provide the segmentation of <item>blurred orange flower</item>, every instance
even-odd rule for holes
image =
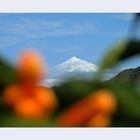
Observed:
[[[100,113],[98,114],[92,117],[94,118],[90,119],[89,123],[88,121],[86,125],[90,127],[106,127],[110,125],[111,123],[111,116],[107,114]]]
[[[44,73],[44,68],[45,70],[47,69],[43,62],[43,61],[40,55],[37,54],[39,53],[36,53],[32,50],[28,51],[21,52],[23,53],[20,56],[20,58],[17,65],[17,71],[19,75],[19,78],[23,81],[27,83],[28,82],[32,82],[32,84],[37,82],[43,77]]]
[[[72,126],[72,127],[76,126],[80,126],[84,125],[100,127],[109,126],[111,121],[111,117],[110,116],[115,112],[117,105],[116,100],[111,91],[107,90],[99,90],[92,93],[87,97],[86,97],[73,105],[67,110],[62,113],[57,119],[58,125],[61,126]]]
[[[56,97],[54,93],[51,89],[39,86],[38,85],[38,81],[42,78],[43,74],[43,64],[40,58],[35,52],[29,52],[24,52],[21,56],[21,57],[19,61],[18,68],[19,82],[6,88],[5,92],[4,93],[4,102],[9,106],[11,106],[17,115],[28,118],[41,118],[47,116],[45,115],[49,116],[50,114],[57,105],[57,101]]]

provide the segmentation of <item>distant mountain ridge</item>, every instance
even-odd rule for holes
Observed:
[[[125,82],[134,84],[136,80],[137,81],[140,80],[140,66],[136,68],[127,69],[122,71],[110,80],[116,81],[121,80],[119,81],[124,81]]]

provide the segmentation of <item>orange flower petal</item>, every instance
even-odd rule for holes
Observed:
[[[35,119],[39,119],[43,117],[45,112],[44,113],[44,109],[38,104],[33,100],[29,98],[26,98],[24,99],[14,106],[14,111],[15,109],[16,114],[22,117]]]
[[[20,75],[22,79],[23,81],[23,79],[28,80],[28,79],[33,81],[37,81],[41,78],[42,78],[44,71],[43,71],[45,66],[44,66],[42,58],[35,52],[33,51],[26,51],[22,53],[19,60],[18,65],[18,70]]]
[[[92,117],[97,116],[95,115],[100,113],[107,114],[112,114],[116,109],[116,102],[115,98],[111,92],[107,90],[100,90],[92,93],[89,96],[82,99],[73,105],[67,110],[58,117],[57,121],[60,126],[79,126],[84,124],[89,121]],[[101,120],[105,121],[102,119],[101,119]],[[98,120],[98,117],[97,118]]]
[[[115,111],[117,107],[116,99],[115,98],[112,92],[108,90],[105,90],[101,89],[103,90],[99,90],[95,92],[94,93],[94,101],[93,101],[95,106],[97,107],[95,108],[99,108],[97,109],[103,112],[110,113],[116,112]]]
[[[87,124],[87,126],[94,127],[106,127],[110,125],[111,123],[111,117],[107,115],[100,113],[101,114],[97,114],[94,116],[93,117]]]
[[[21,100],[22,96],[22,92],[19,87],[18,85],[13,85],[8,87],[7,87],[5,91],[4,90],[4,94],[3,99],[5,104],[13,106],[15,104],[20,100]]]
[[[55,108],[57,107],[57,99],[53,91],[50,89],[49,88],[37,87],[35,91],[34,99],[41,105],[46,109],[46,111],[50,112],[51,111]]]
[[[95,108],[93,104],[93,99],[92,97],[94,96],[89,96],[79,101],[73,105],[67,110],[58,117],[57,121],[60,126],[70,126],[75,127],[73,126],[78,126],[82,125],[90,119],[93,115],[97,113]]]

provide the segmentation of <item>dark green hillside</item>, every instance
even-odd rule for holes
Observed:
[[[137,81],[140,80],[140,66],[136,68],[127,69],[122,71],[117,75],[113,78],[110,80],[113,81],[111,80],[116,81],[121,81],[126,82],[132,84],[133,84]]]

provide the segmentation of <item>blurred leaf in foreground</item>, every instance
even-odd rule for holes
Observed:
[[[56,124],[54,120],[52,119],[47,119],[49,118],[40,120],[25,119],[12,115],[10,115],[6,117],[1,119],[1,124],[0,126],[3,127],[52,127],[56,126]]]
[[[131,41],[122,42],[118,44],[114,47],[108,52],[107,53],[102,60],[101,65],[101,70],[104,70],[114,66],[118,63],[122,61],[135,55],[140,54],[140,41],[134,40],[129,40]]]
[[[113,81],[112,84],[112,91],[114,91],[115,96],[118,102],[118,109],[114,117],[113,121],[112,126],[140,126],[140,95],[129,85],[123,82],[117,81],[117,85],[115,81]]]
[[[7,85],[14,83],[17,79],[16,71],[14,67],[7,62],[1,58],[0,59],[0,91],[4,89]]]

